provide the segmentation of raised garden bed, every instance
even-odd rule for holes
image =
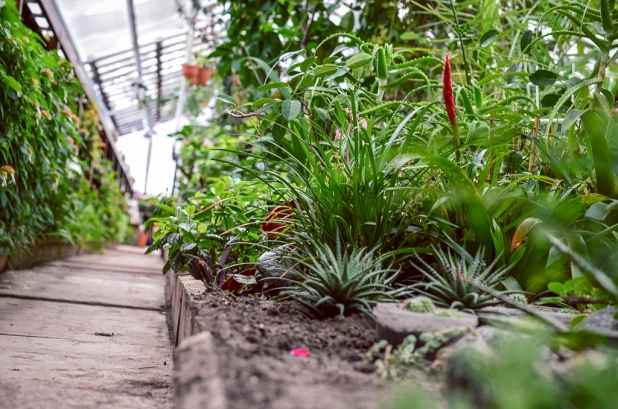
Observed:
[[[3,264],[2,256],[0,256],[0,272],[10,269],[18,270],[29,268],[37,264],[78,255],[84,250],[81,247],[73,245],[66,240],[61,238],[44,238],[36,241],[34,245],[16,251],[9,256],[5,256],[5,260]]]
[[[342,408],[381,408],[391,397],[389,384],[376,375],[374,367],[365,361],[365,354],[377,340],[375,322],[370,317],[358,314],[343,319],[339,318],[320,320],[308,318],[297,309],[294,303],[263,300],[257,297],[226,295],[222,292],[206,291],[202,283],[188,276],[174,276],[170,274],[168,278],[172,304],[173,330],[177,337],[177,365],[176,388],[178,409],[197,408],[275,408]],[[217,367],[205,367],[190,376],[186,372],[197,371],[190,363],[203,358],[198,356],[210,356],[208,363]],[[291,351],[300,348],[307,350],[309,357],[294,356]],[[426,375],[419,370],[417,380],[426,380]],[[222,395],[213,385],[223,385]]]

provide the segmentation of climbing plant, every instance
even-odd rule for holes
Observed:
[[[97,241],[105,236],[101,234],[81,237],[74,221],[79,220],[82,207],[74,205],[76,199],[89,201],[96,215],[105,223],[105,216],[100,214],[101,196],[95,197],[91,190],[97,183],[105,185],[104,179],[110,177],[104,160],[95,153],[99,146],[97,125],[92,123],[92,113],[85,113],[82,89],[69,62],[60,57],[56,51],[48,52],[43,48],[41,39],[21,23],[14,1],[0,2],[0,210],[0,254],[31,243],[36,236],[48,234],[60,234],[74,241]],[[116,209],[122,209],[121,195],[117,187],[110,188],[109,194],[116,198]],[[102,167],[96,177],[90,173],[97,169],[96,162]]]

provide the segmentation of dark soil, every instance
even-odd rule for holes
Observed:
[[[225,295],[213,292],[208,292],[197,298],[199,302],[196,320],[200,330],[211,332],[214,338],[219,359],[219,369],[225,385],[230,409],[345,409],[384,408],[382,397],[388,387],[363,361],[365,353],[376,341],[375,324],[371,318],[361,315],[323,320],[309,319],[297,309],[294,304],[265,301],[255,297]],[[290,352],[296,348],[306,348],[311,352],[309,357],[293,357]]]

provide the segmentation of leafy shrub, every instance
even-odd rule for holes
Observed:
[[[388,30],[379,29],[371,23],[383,17],[367,15],[367,10],[391,6],[369,3],[355,27],[364,38],[348,33],[332,35],[326,30],[314,47],[308,47],[279,26],[279,43],[287,47],[275,56],[269,51],[259,31],[254,29],[246,47],[236,47],[234,40],[216,50],[226,73],[240,73],[238,90],[217,98],[229,109],[229,119],[217,118],[225,146],[219,152],[192,142],[185,158],[195,177],[204,178],[206,172],[227,175],[235,172],[241,179],[269,186],[278,200],[263,198],[254,203],[265,211],[281,203],[295,203],[293,215],[280,222],[286,227],[270,232],[263,244],[271,249],[292,243],[300,234],[335,251],[340,244],[348,252],[374,248],[374,257],[392,256],[399,268],[414,252],[426,253],[436,246],[455,243],[466,251],[464,267],[490,288],[511,273],[523,289],[539,296],[551,282],[564,282],[586,273],[560,246],[565,245],[596,267],[615,275],[618,212],[615,207],[618,168],[616,123],[611,113],[618,86],[608,64],[615,60],[616,27],[604,20],[601,1],[584,7],[574,2],[548,2],[531,8],[523,2],[440,2],[412,2],[397,6]],[[443,278],[448,305],[457,301],[463,309],[495,302],[471,287],[458,294],[462,281],[451,281],[434,271],[430,276]],[[230,9],[238,19],[231,22],[232,36],[240,36],[244,27],[260,25],[244,13],[256,4]],[[413,15],[415,25],[429,22],[420,30],[401,33],[391,31]],[[599,62],[595,67],[568,51],[576,48]],[[243,142],[235,147],[225,141],[236,132]],[[298,6],[298,1],[278,3],[272,10]],[[419,279],[408,268],[400,278]],[[295,20],[296,15],[281,14],[280,21]],[[192,166],[195,158],[210,166]],[[361,10],[359,4],[351,1],[349,8]],[[265,8],[264,21],[274,18]],[[208,185],[200,182],[192,187],[199,190]]]
[[[115,238],[119,228],[124,230],[127,219],[122,214],[124,200],[117,186],[113,185],[113,175],[108,173],[110,167],[100,153],[96,115],[85,110],[81,118],[74,114],[87,105],[81,88],[68,61],[60,58],[56,51],[49,52],[44,49],[39,38],[21,23],[14,2],[2,3],[0,10],[0,122],[0,245],[0,254],[30,244],[36,236],[50,234],[61,235],[75,242],[100,246],[103,241]],[[93,189],[97,183],[103,186],[97,195]],[[98,175],[91,175],[91,171],[98,171]]]
[[[164,267],[164,273],[171,269],[177,272],[187,269],[193,260],[192,266],[197,268],[196,263],[209,266],[209,270],[214,271],[210,278],[202,278],[201,272],[195,274],[196,278],[215,284],[214,279],[220,269],[233,270],[244,263],[254,262],[260,252],[259,245],[262,239],[260,226],[266,212],[252,203],[267,194],[263,186],[241,181],[228,176],[218,180],[207,194],[197,193],[183,206],[177,206],[173,201],[157,204],[157,210],[147,222],[146,227],[151,228],[156,224],[159,229],[154,232],[154,242],[147,252],[165,248],[169,249],[169,259]],[[224,263],[217,270],[213,268],[221,258],[226,248],[230,249]],[[226,273],[215,283],[220,286]]]

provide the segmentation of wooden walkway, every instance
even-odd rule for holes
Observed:
[[[165,280],[161,273],[163,261],[155,255],[144,256],[142,249],[120,246],[101,255],[83,255],[46,264],[29,270],[9,271],[0,276],[0,408],[20,409],[31,408],[106,408],[112,409],[171,408],[172,390],[173,353],[169,335],[164,292]]]

